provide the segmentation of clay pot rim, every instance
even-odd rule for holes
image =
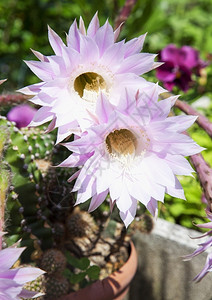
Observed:
[[[130,248],[130,252],[128,260],[126,262],[121,268],[102,280],[98,280],[92,284],[76,292],[71,293],[59,299],[61,300],[100,300],[107,300],[118,299],[117,297],[119,296],[127,289],[135,274],[137,269],[138,260],[136,250],[134,245],[132,241],[129,242]]]

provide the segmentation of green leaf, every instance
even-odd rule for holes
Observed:
[[[85,258],[78,259],[73,256],[68,252],[66,252],[66,256],[68,263],[72,266],[81,270],[85,270],[89,267],[90,263],[89,259],[84,257]]]
[[[81,282],[83,279],[84,281],[85,276],[87,275],[86,272],[82,272],[77,274],[72,274],[70,278],[70,282],[73,284],[75,284]]]
[[[87,274],[91,280],[97,280],[99,279],[100,269],[98,266],[95,265],[90,267],[87,269]]]
[[[80,265],[79,269],[84,270],[85,270],[89,267],[90,263],[89,259],[85,257],[84,257],[79,260],[80,264]]]
[[[63,275],[67,278],[69,279],[72,275],[73,277],[73,274],[70,270],[66,268],[63,272]]]
[[[80,289],[81,289],[89,285],[91,283],[85,278],[79,283]]]

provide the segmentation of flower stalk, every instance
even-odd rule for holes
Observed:
[[[212,137],[212,123],[203,115],[198,112],[190,106],[190,105],[183,101],[179,100],[178,99],[175,103],[175,107],[179,108],[182,111],[188,115],[193,115],[198,116],[198,117],[196,121],[199,126],[205,130],[210,137]]]
[[[12,93],[14,94],[6,94],[0,95],[0,105],[3,105],[11,103],[21,103],[29,99],[30,97],[29,96],[17,93]]]
[[[197,177],[198,175],[199,180],[204,192],[206,198],[208,202],[208,206],[210,211],[212,211],[212,170],[208,164],[206,162],[201,154],[195,154],[190,157],[191,161],[197,172]]]
[[[211,168],[204,159],[202,155],[200,153],[190,156],[190,159],[193,165],[196,170],[199,181],[203,190],[208,203],[209,210],[212,211],[212,170]],[[198,117],[196,121],[199,126],[207,132],[210,137],[212,137],[212,123],[203,115],[198,112],[185,102],[180,100],[175,101],[175,106],[188,115],[194,115],[198,116]]]
[[[126,0],[126,1],[115,21],[115,29],[119,27],[122,23],[126,21],[130,14],[137,1],[138,0]]]

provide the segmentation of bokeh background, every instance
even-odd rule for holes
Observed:
[[[33,55],[30,51],[31,48],[49,55],[53,53],[49,45],[47,35],[47,23],[65,40],[65,35],[74,19],[82,15],[87,25],[96,11],[98,11],[101,24],[108,18],[113,26],[116,17],[125,1],[123,0],[107,0],[103,1],[95,0],[20,0],[0,0],[0,76],[8,78],[8,83],[3,86],[7,89],[15,89],[27,84],[33,83],[37,80],[24,64],[23,60],[35,59]],[[201,57],[205,59],[212,50],[212,0],[138,0],[130,16],[126,22],[120,37],[130,39],[146,32],[148,32],[144,49],[146,51],[156,53],[170,43],[178,44],[178,46],[187,45],[193,46],[201,52]]]

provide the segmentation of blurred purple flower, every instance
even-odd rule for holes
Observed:
[[[159,67],[156,72],[157,78],[163,82],[165,88],[172,92],[173,86],[177,86],[185,92],[189,89],[190,84],[192,81],[191,75],[194,74],[200,76],[200,70],[206,66],[207,64],[199,58],[199,52],[193,48],[189,46],[184,46],[178,49],[175,44],[171,44],[160,51],[159,56],[160,61],[165,63]]]
[[[195,238],[202,238],[208,236],[210,237],[204,242],[199,244],[199,246],[193,253],[188,255],[184,257],[184,261],[189,260],[198,255],[204,252],[211,247],[212,247],[212,235],[211,237],[212,231],[212,214],[210,211],[206,210],[207,216],[210,221],[211,222],[196,225],[197,227],[210,229],[209,231],[202,235]],[[207,273],[212,271],[212,252],[210,252],[207,257],[205,265],[201,272],[196,276],[193,280],[197,282],[201,280]]]
[[[7,115],[7,119],[16,123],[16,126],[19,128],[26,127],[32,120],[37,110],[34,108],[26,104],[22,104],[18,106],[12,108]]]

